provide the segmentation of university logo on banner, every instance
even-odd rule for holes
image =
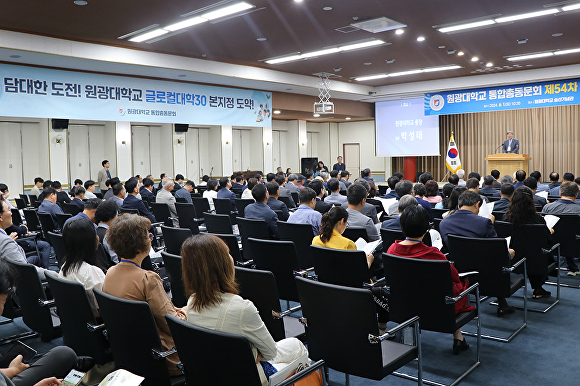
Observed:
[[[450,138],[449,145],[447,150],[446,161],[446,165],[449,170],[454,173],[461,168],[461,163],[458,150],[455,142],[453,133]]]

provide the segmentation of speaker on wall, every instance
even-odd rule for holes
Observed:
[[[52,119],[52,128],[55,129],[67,129],[69,124],[69,119]]]
[[[174,123],[175,128],[175,132],[187,132],[189,127],[189,125],[187,124],[180,124],[176,123],[175,125]]]
[[[304,176],[308,170],[313,171],[317,166],[318,162],[318,158],[316,157],[312,157],[308,158],[301,158],[301,172]]]

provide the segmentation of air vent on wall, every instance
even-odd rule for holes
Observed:
[[[360,29],[373,33],[377,33],[407,27],[407,25],[386,17],[380,17],[378,18],[369,19],[354,23],[351,23],[351,26]]]

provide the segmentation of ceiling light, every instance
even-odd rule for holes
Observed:
[[[462,67],[458,65],[451,65],[450,66],[446,66],[427,68],[420,71],[425,72],[427,73],[430,72],[444,71],[447,70],[458,69]]]
[[[425,37],[421,36],[419,36],[418,38],[417,36],[417,41],[421,42],[425,40]]]
[[[325,7],[323,7],[323,10],[328,11],[332,10],[333,8],[329,6]]]
[[[197,16],[199,17],[194,17],[174,24],[164,27],[163,29],[170,31],[175,31],[208,21],[209,20],[204,18]]]
[[[398,35],[400,35],[404,33],[404,30],[402,29],[398,29],[394,32]]]
[[[464,54],[464,52],[462,51],[460,51],[456,54],[459,56],[463,56]]]
[[[268,39],[264,37],[259,37],[261,38],[257,38],[256,40],[262,42],[262,41],[266,41]]]
[[[302,53],[301,57],[304,58],[316,57],[325,55],[333,53],[340,52],[339,48],[329,48],[331,49],[326,49],[312,52],[303,54]]]
[[[450,70],[462,68],[461,66],[457,65],[450,65],[448,66],[443,66],[420,69],[410,70],[406,71],[387,74],[380,74],[361,77],[355,78],[356,81],[362,81],[371,80],[389,77],[394,77],[407,75],[411,75],[421,73],[426,73],[433,72]]]
[[[525,19],[542,16],[546,15],[553,14],[560,12],[557,8],[551,8],[553,9],[548,9],[541,11],[534,12],[516,15],[505,17],[495,19],[496,24],[497,23],[501,23],[508,22]]]
[[[445,27],[438,29],[439,32],[446,33],[462,30],[466,29],[475,28],[488,25],[495,24],[496,21],[489,19],[491,20],[486,20],[475,22],[446,27]]]
[[[274,59],[268,60],[265,62],[268,64],[276,64],[283,63],[291,61],[300,60],[304,58],[300,55],[292,55],[292,56]]]
[[[493,63],[492,62],[488,62],[486,65],[486,67],[492,67],[493,65]]]
[[[378,18],[368,19],[350,24],[350,26],[372,33],[378,33],[407,27],[407,25],[394,20],[383,16]]]
[[[475,56],[470,59],[472,60],[470,61],[475,62],[479,60],[479,58]]]
[[[156,29],[154,30],[146,33],[129,39],[129,41],[136,42],[141,42],[152,39],[159,36],[169,33],[170,31],[163,29]]]
[[[372,63],[370,62],[365,62],[364,64],[365,66],[372,65]]]
[[[525,55],[521,55],[517,56],[507,57],[505,58],[509,61],[520,61],[524,60],[540,58],[545,57],[552,56],[555,54],[552,52],[542,52],[544,53],[540,53]]]
[[[348,120],[351,120],[351,117],[347,117],[344,119]]]
[[[555,33],[550,36],[554,37],[559,37],[563,35],[563,33]]]
[[[386,63],[391,64],[395,62],[395,59],[390,59],[386,60]]]
[[[441,45],[437,47],[440,49],[443,49],[447,47],[443,45]]]
[[[301,54],[267,60],[265,62],[268,64],[276,64],[305,59],[311,58],[344,51],[348,51],[356,49],[363,48],[385,44],[385,42],[381,40],[372,40],[366,42],[347,45],[339,47],[325,49],[308,53]]]
[[[241,2],[217,10],[202,14],[201,17],[206,18],[204,19],[212,20],[226,16],[243,11],[249,9],[254,8],[254,6],[246,2]]]
[[[528,39],[526,38],[524,39],[518,39],[517,42],[519,44],[523,44],[527,43]]]
[[[389,77],[395,77],[400,76],[411,75],[423,72],[423,70],[408,70],[410,71],[406,71],[391,73],[390,72]]]
[[[562,50],[556,51],[553,53],[556,55],[561,55],[575,53],[580,52],[580,48],[577,48],[575,49]]]
[[[316,118],[320,117],[320,114],[315,114],[312,116]]]
[[[304,0],[294,0],[295,2],[300,3]]]
[[[75,0],[74,3],[76,5],[83,6],[88,4],[88,2],[84,0]]]
[[[339,47],[340,52],[341,51],[348,51],[357,49],[362,48],[372,47],[373,46],[385,44],[385,42],[381,40],[372,40],[366,42],[347,45]]]
[[[279,110],[274,110],[273,113],[276,114],[281,114],[281,111]]]
[[[377,74],[379,75],[374,75],[362,77],[355,78],[356,81],[362,81],[378,79],[385,78],[389,76],[390,75],[384,74]]]
[[[575,4],[562,7],[563,12],[564,11],[568,11],[573,10],[580,9],[580,3],[576,4]]]

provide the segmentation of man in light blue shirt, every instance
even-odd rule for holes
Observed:
[[[347,201],[347,197],[340,194],[340,186],[339,181],[335,178],[331,178],[328,182],[328,188],[331,192],[331,194],[324,199],[324,202],[331,204],[336,204],[340,205]]]
[[[63,212],[59,205],[56,204],[57,192],[55,188],[49,187],[51,188],[44,189],[42,194],[43,200],[41,204],[38,209],[38,213],[47,213],[51,215],[54,224],[55,230],[60,228],[56,218],[56,213],[63,213]]]
[[[189,180],[185,183],[185,184],[182,189],[178,189],[175,193],[175,198],[184,198],[188,203],[192,203],[191,194],[192,189],[193,191],[194,185],[193,181]]]
[[[311,224],[314,236],[318,235],[321,222],[322,214],[314,210],[316,203],[316,194],[314,190],[310,188],[303,188],[299,194],[299,199],[300,205],[296,211],[289,217],[288,222],[290,223]]]

